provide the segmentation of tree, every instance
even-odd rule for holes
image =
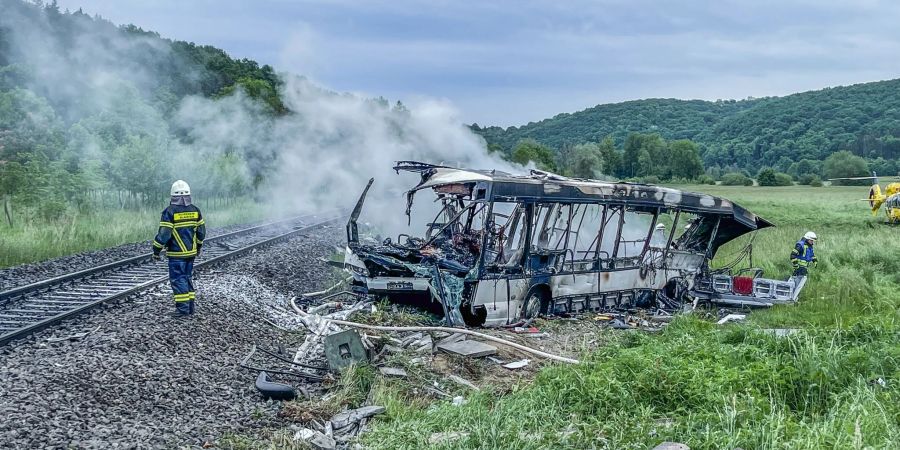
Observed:
[[[511,160],[520,164],[525,165],[532,161],[540,170],[557,171],[553,153],[549,148],[539,143],[533,139],[524,139],[515,146],[511,155]]]
[[[868,163],[861,157],[854,155],[848,151],[839,151],[826,158],[823,164],[824,173],[827,178],[840,178],[868,176]],[[833,184],[840,185],[867,185],[871,183],[871,180],[834,180]]]
[[[697,145],[693,142],[689,140],[678,140],[669,143],[669,167],[672,177],[687,179],[695,179],[704,173],[704,167],[698,151]]]
[[[573,162],[571,166],[571,172],[573,176],[580,178],[597,178],[597,174],[602,172],[602,161],[599,148],[596,144],[580,144],[574,147],[573,152]]]
[[[603,170],[607,175],[616,176],[622,176],[622,154],[616,149],[613,138],[611,136],[607,136],[599,144],[598,148],[603,166]]]
[[[757,175],[757,181],[760,186],[776,186],[776,172],[771,168],[762,168]]]

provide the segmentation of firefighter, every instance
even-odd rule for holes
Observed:
[[[177,314],[184,315],[194,314],[195,293],[192,278],[194,258],[200,253],[206,232],[204,220],[199,208],[192,204],[189,184],[182,180],[178,180],[172,184],[170,204],[162,213],[158,232],[153,242],[153,259],[159,261],[161,250],[166,250],[170,282],[173,292]]]
[[[807,276],[808,272],[808,268],[810,264],[817,264],[817,259],[814,252],[814,247],[817,237],[814,232],[809,231],[796,243],[794,248],[791,253],[790,260],[793,267],[793,276]]]

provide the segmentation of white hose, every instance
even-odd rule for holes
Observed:
[[[506,345],[517,349],[526,352],[552,360],[573,364],[580,364],[579,360],[564,357],[533,349],[510,341],[467,329],[446,327],[418,326],[379,326],[363,324],[341,320],[336,320],[332,319],[331,322],[338,325],[381,331],[437,331],[466,334],[476,336],[480,338]]]
[[[461,328],[442,327],[432,326],[380,326],[364,324],[342,320],[332,319],[325,319],[334,324],[358,328],[380,331],[437,331],[472,335],[477,337],[509,346],[522,351],[556,361],[572,364],[579,364],[580,360],[560,356],[527,347],[510,341],[467,329]],[[296,305],[294,297],[290,302],[294,310],[302,317],[309,317],[309,315]]]
[[[300,294],[301,297],[312,297],[325,294],[332,291],[346,282],[350,280],[352,276],[338,282],[331,287],[321,291],[312,292],[308,293]]]

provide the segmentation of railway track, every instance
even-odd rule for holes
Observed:
[[[110,301],[122,298],[168,281],[167,263],[153,261],[148,253],[6,290],[0,293],[0,346],[90,310]],[[333,222],[342,217],[339,211],[320,215],[301,216],[248,228],[205,239],[202,254],[196,259],[195,268],[207,266],[233,258],[249,251],[287,239],[301,233]]]

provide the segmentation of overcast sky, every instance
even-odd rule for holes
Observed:
[[[667,1],[631,0],[564,1],[560,0],[479,1],[339,0],[59,0],[60,7],[98,14],[119,24],[132,23],[167,37],[220,47],[234,57],[253,59],[281,70],[305,75],[329,88],[402,100],[421,96],[449,100],[460,112],[460,120],[487,125],[518,125],[604,103],[652,97],[716,99],[780,95],[825,87],[900,77],[900,2],[872,0],[840,1],[827,0]]]

